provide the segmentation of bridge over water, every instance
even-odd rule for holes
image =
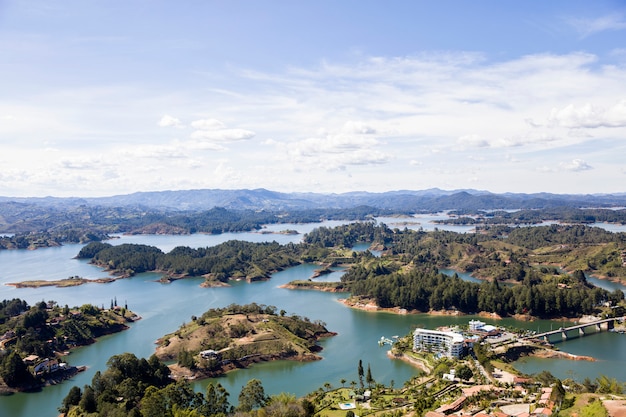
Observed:
[[[557,334],[561,334],[562,341],[569,339],[568,332],[577,330],[579,336],[584,336],[587,328],[595,328],[595,332],[599,332],[603,330],[607,331],[613,329],[616,321],[621,323],[626,319],[626,315],[625,317],[603,319],[581,324],[574,325],[569,327],[562,327],[556,330],[553,330],[520,338],[523,339],[534,339],[543,338],[545,342],[549,342],[549,336]]]

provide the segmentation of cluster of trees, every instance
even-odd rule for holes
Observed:
[[[158,271],[177,276],[198,276],[210,274],[213,279],[225,281],[231,278],[263,279],[269,277],[269,273],[299,264],[306,248],[301,245],[292,244],[282,245],[275,242],[256,243],[232,240],[216,246],[203,248],[176,247],[166,254],[156,247],[136,244],[125,244],[114,246],[109,244],[93,243],[85,246],[78,255],[79,258],[90,258],[92,262],[115,272],[129,275],[149,271]]]
[[[519,228],[511,228],[508,232],[508,236],[505,240],[512,244],[530,249],[535,249],[546,246],[555,245],[588,245],[617,242],[618,243],[626,244],[626,233],[613,233],[601,228],[578,225],[551,225],[549,226]]]
[[[371,220],[366,222],[360,222],[343,225],[332,228],[324,227],[319,227],[308,233],[303,240],[307,244],[325,247],[340,247],[349,248],[353,247],[356,243],[365,242],[377,244],[384,246],[392,241],[394,232],[384,224],[377,225]]]
[[[10,300],[4,300],[0,301],[0,325],[4,324],[8,319],[12,317],[17,316],[26,311],[30,308],[26,301],[19,299],[15,298]]]
[[[453,309],[468,313],[481,311],[498,313],[503,316],[518,314],[528,314],[542,318],[563,317],[575,317],[585,314],[591,314],[601,304],[607,301],[617,304],[624,299],[624,294],[618,290],[611,292],[579,283],[561,287],[555,282],[545,282],[539,279],[533,279],[531,274],[518,285],[502,285],[497,280],[480,283],[464,281],[457,276],[449,276],[437,273],[436,269],[417,268],[407,272],[393,271],[379,263],[368,267],[360,266],[350,269],[342,278],[342,282],[354,295],[374,298],[380,307],[398,307],[421,311]]]
[[[310,417],[315,413],[314,405],[306,399],[299,400],[289,394],[281,394],[274,396],[267,396],[260,380],[252,379],[240,390],[237,407],[232,406],[229,401],[229,394],[220,383],[209,383],[204,394],[195,392],[185,379],[177,382],[170,378],[170,369],[153,356],[147,360],[128,353],[111,357],[107,363],[107,369],[103,372],[98,371],[94,376],[91,383],[82,388],[72,387],[59,408],[60,412],[67,413],[68,417],[77,417],[87,415],[114,417],[216,417],[236,416],[241,417],[266,415],[277,416]]]
[[[19,353],[13,350],[0,359],[0,374],[6,385],[10,387],[31,386],[35,380]]]

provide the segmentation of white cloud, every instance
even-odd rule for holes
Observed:
[[[184,127],[179,119],[171,116],[169,115],[165,115],[159,120],[158,125],[160,127],[173,127],[182,128]]]
[[[211,118],[205,119],[197,120],[191,123],[191,126],[196,129],[209,130],[223,129],[226,126],[222,122],[216,119]]]
[[[615,13],[595,18],[572,18],[568,19],[569,24],[573,26],[583,39],[584,38],[597,33],[607,31],[618,31],[626,29],[626,21],[621,13]]]
[[[255,133],[248,130],[235,128],[237,129],[227,129],[205,130],[199,130],[195,131],[191,134],[191,138],[197,140],[203,140],[215,142],[230,142],[248,140],[254,137]]]
[[[553,126],[557,126],[573,128],[626,127],[626,99],[623,99],[607,109],[587,103],[581,106],[577,106],[570,104],[563,108],[559,109],[553,109],[549,117],[549,124]]]
[[[376,150],[372,151],[366,150],[358,150],[358,151],[347,154],[342,157],[338,162],[343,165],[368,165],[387,164],[392,158],[390,155]]]
[[[347,133],[362,134],[375,134],[377,130],[363,122],[357,121],[349,121],[344,124],[342,131]]]
[[[585,161],[581,159],[575,159],[570,162],[565,163],[561,163],[560,166],[562,169],[570,171],[584,171],[593,169],[593,167],[591,166]]]
[[[458,138],[457,143],[463,146],[481,147],[485,147],[489,146],[489,142],[483,138],[475,134],[470,135],[465,135]]]
[[[480,188],[495,190],[519,183],[528,173],[527,189],[547,187],[559,188],[541,175],[544,170],[566,177],[567,171],[591,169],[585,161],[559,164],[552,161],[575,161],[581,154],[589,160],[593,140],[603,139],[605,148],[592,155],[595,166],[606,166],[604,154],[619,154],[616,139],[626,138],[626,67],[605,65],[593,54],[576,52],[568,54],[537,54],[495,62],[473,54],[455,53],[392,58],[364,58],[361,62],[345,64],[329,63],[317,68],[266,74],[232,71],[225,83],[215,86],[209,78],[201,95],[197,89],[170,94],[146,89],[93,88],[88,91],[51,91],[29,102],[0,99],[0,114],[13,115],[13,121],[0,116],[0,138],[3,173],[23,171],[25,176],[12,175],[11,190],[29,190],[29,184],[43,184],[43,175],[57,176],[56,187],[64,187],[66,193],[90,194],[153,189],[251,184],[255,186],[291,188],[314,183],[319,191],[342,191],[354,186],[407,188],[466,184],[474,176],[484,181]],[[231,161],[222,166],[238,172],[241,180],[217,182],[213,169],[216,165],[216,151]],[[433,172],[430,166],[463,165],[480,165],[480,177],[463,169]],[[55,164],[49,163],[43,149],[51,144],[59,151]],[[172,141],[172,130],[158,127],[189,128],[186,136]],[[153,117],[165,108],[175,108],[180,118],[165,114],[156,124]],[[101,103],[125,103],[122,110],[97,106]],[[605,171],[597,168],[584,177],[601,176]],[[88,180],[105,181],[94,191]],[[417,169],[424,173],[418,180],[410,177]],[[6,184],[0,184],[0,194],[6,194]],[[511,161],[519,161],[513,175]],[[204,117],[208,109],[215,109],[210,117]],[[508,158],[498,152],[505,148]],[[135,114],[129,109],[143,109]]]
[[[175,142],[170,144],[154,145],[147,145],[129,146],[118,151],[117,153],[122,156],[134,159],[145,159],[149,158],[156,159],[170,159],[187,158],[188,155],[185,151],[187,147],[185,143],[181,142]]]
[[[97,170],[102,168],[102,160],[98,158],[84,157],[77,157],[75,158],[63,158],[60,162],[60,167],[67,169],[76,170]]]
[[[246,129],[236,128],[227,128],[223,122],[213,118],[195,120],[191,125],[196,130],[189,135],[193,142],[192,146],[197,149],[202,149],[225,150],[223,143],[242,141],[249,140],[256,136],[255,132]]]

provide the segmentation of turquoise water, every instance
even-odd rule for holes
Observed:
[[[260,378],[267,393],[289,392],[299,396],[317,389],[327,382],[338,387],[342,378],[358,381],[357,367],[359,359],[370,366],[375,380],[387,384],[392,380],[397,387],[418,372],[404,362],[391,360],[386,356],[387,346],[381,348],[377,342],[382,336],[406,335],[416,327],[432,328],[443,325],[466,324],[472,317],[456,317],[363,312],[346,307],[338,301],[348,295],[301,290],[290,290],[279,288],[281,284],[297,279],[308,279],[317,266],[301,265],[272,275],[272,280],[248,284],[240,281],[227,288],[200,288],[201,278],[191,278],[167,284],[158,283],[158,274],[144,274],[107,284],[92,284],[62,289],[47,287],[35,289],[21,289],[0,285],[0,299],[23,298],[31,304],[43,300],[54,300],[62,304],[77,305],[88,303],[107,306],[115,298],[143,317],[127,331],[102,338],[96,343],[76,350],[67,358],[72,365],[85,365],[89,368],[70,381],[35,393],[22,393],[0,398],[0,417],[57,416],[56,408],[72,386],[88,384],[96,371],[105,369],[107,360],[112,355],[127,352],[146,357],[154,352],[156,339],[210,308],[236,303],[243,304],[253,302],[274,306],[293,314],[324,321],[329,329],[339,334],[323,341],[322,360],[308,363],[274,362],[256,365],[249,369],[236,371],[218,379],[231,394],[231,401],[236,398],[242,386],[251,378]],[[561,349],[577,354],[598,356],[599,362],[547,361],[528,359],[518,364],[523,372],[537,372],[545,369],[563,378],[573,373],[575,377],[596,376],[602,373],[625,381],[626,357],[626,336],[613,333],[601,333],[559,344]],[[82,260],[73,259],[82,245],[67,245],[62,247],[28,251],[0,251],[0,284],[32,279],[60,279],[75,275],[91,278],[106,276],[104,272]],[[162,236],[123,236],[110,243],[143,243],[157,246],[166,251],[176,246],[211,246],[230,239],[261,241],[298,242],[303,236],[250,233],[233,233],[221,235]],[[559,322],[542,321],[525,323],[508,319],[497,321],[480,319],[489,323],[543,330],[561,326]],[[307,228],[311,225],[283,225],[277,230]],[[323,278],[337,281],[343,272],[339,270]],[[195,382],[196,389],[203,390],[208,381]]]

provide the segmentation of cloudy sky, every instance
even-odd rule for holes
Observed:
[[[0,196],[103,196],[145,191],[209,188],[232,189],[261,187],[278,191],[339,192],[469,188],[501,192],[609,193],[626,191],[626,3],[620,0],[575,1],[567,0],[512,2],[491,1],[251,0],[192,1],[126,0],[0,0]]]

